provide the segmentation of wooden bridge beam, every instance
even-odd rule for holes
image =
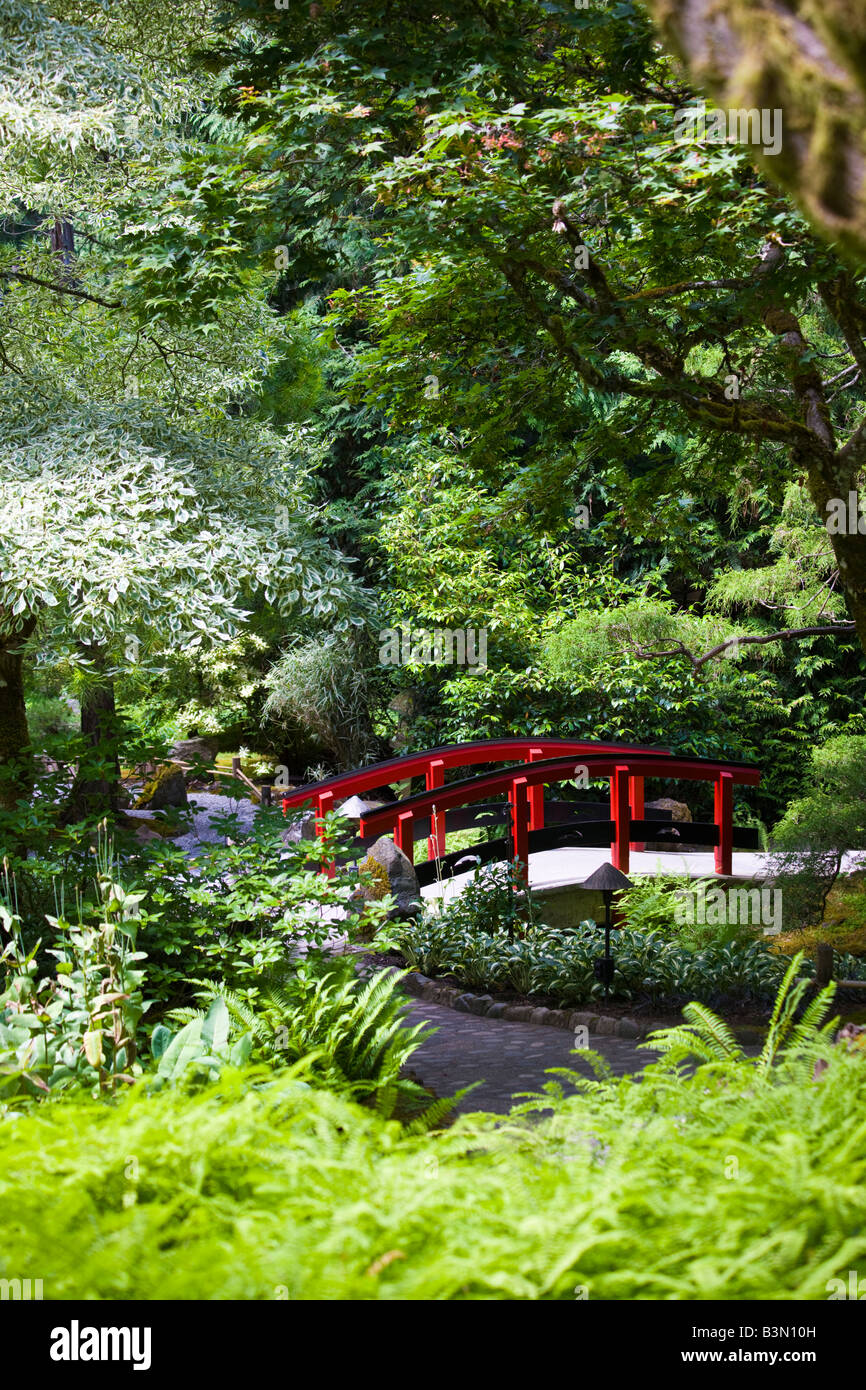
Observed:
[[[528,788],[529,822],[529,829],[534,830],[544,829],[544,787],[542,783]],[[543,760],[545,756],[545,750],[541,747],[531,747],[528,752],[528,759],[530,763]]]
[[[715,779],[714,790],[714,804],[715,810],[714,819],[719,831],[718,842],[714,849],[715,869],[717,874],[730,875],[732,871],[733,829],[733,777],[730,772],[721,771]]]
[[[528,882],[529,843],[528,841],[529,815],[528,785],[525,777],[519,777],[512,781],[509,791],[509,799],[511,814],[512,858],[518,862],[524,880]]]
[[[645,779],[641,776],[630,776],[630,803],[631,819],[636,820],[642,820],[644,816]],[[632,846],[636,852],[643,852],[645,848],[645,842],[635,842]]]

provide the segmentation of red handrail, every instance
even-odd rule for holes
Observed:
[[[445,745],[414,754],[403,755],[293,789],[281,798],[284,810],[324,796],[351,795],[427,773],[438,763],[444,768],[490,762],[511,762],[524,756],[529,757],[537,750],[541,757],[569,756],[600,752],[646,753],[661,757],[673,756],[669,749],[617,743],[532,737],[475,741],[467,744]]]
[[[513,762],[514,758],[528,757],[531,761],[559,754],[577,758],[589,752],[650,752],[661,757],[671,756],[669,749],[650,749],[637,745],[535,737],[511,737],[442,746],[414,754],[403,755],[294,789],[282,798],[282,813],[311,801],[315,803],[318,834],[322,831],[321,820],[334,809],[335,798],[357,794],[424,773],[427,790],[432,790],[443,785],[445,768],[491,762]],[[445,822],[437,813],[431,824],[431,834],[428,840],[428,859],[434,859],[445,850]],[[543,789],[538,785],[530,794],[530,821],[532,828],[541,828],[544,822]],[[638,791],[634,794],[638,800],[643,792]],[[333,865],[326,871],[333,875]]]
[[[668,779],[713,781],[715,789],[715,822],[719,831],[719,842],[715,850],[715,872],[730,875],[733,837],[732,790],[734,784],[756,786],[761,782],[761,770],[747,765],[643,752],[625,755],[619,750],[580,754],[589,773],[611,780],[611,810],[615,828],[611,861],[625,873],[628,868],[632,809],[638,800],[632,785],[651,775]],[[435,789],[371,811],[361,817],[359,833],[366,837],[392,831],[401,848],[412,845],[412,822],[414,817],[441,813],[450,808],[482,800],[492,794],[507,792],[511,804],[513,856],[526,866],[529,792],[532,787],[569,780],[574,776],[573,755],[498,770]]]

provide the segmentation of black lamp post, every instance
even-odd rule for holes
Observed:
[[[594,960],[595,977],[604,984],[605,999],[609,994],[609,989],[612,982],[615,966],[615,962],[610,950],[610,933],[613,926],[612,919],[612,905],[614,893],[620,892],[633,886],[628,877],[609,863],[604,863],[582,885],[585,890],[601,892],[605,908],[605,955]]]

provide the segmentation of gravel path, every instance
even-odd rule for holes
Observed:
[[[252,801],[242,798],[234,798],[219,794],[200,792],[194,792],[189,795],[190,807],[194,810],[193,829],[190,834],[177,838],[176,843],[190,853],[202,842],[216,842],[223,839],[211,825],[211,817],[235,813],[242,825],[249,830],[252,826],[257,808]]]
[[[172,838],[172,842],[188,853],[193,853],[202,842],[218,842],[223,838],[211,824],[212,817],[235,813],[245,828],[251,828],[257,808],[252,801],[242,798],[235,798],[220,794],[197,791],[189,794],[190,810],[194,812],[191,830],[186,834]],[[144,818],[153,814],[150,810],[131,810],[126,814]]]

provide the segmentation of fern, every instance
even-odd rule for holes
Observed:
[[[793,1025],[795,1012],[808,986],[807,981],[801,980],[795,983],[796,975],[802,964],[804,952],[800,951],[792,958],[779,987],[769,1022],[764,1045],[759,1061],[759,1068],[765,1069],[772,1065],[778,1053],[783,1047]]]
[[[754,1064],[758,1071],[766,1073],[782,1055],[791,1056],[799,1052],[815,1053],[821,1042],[826,1041],[839,1019],[825,1021],[835,993],[835,985],[827,986],[809,1003],[798,1022],[795,1018],[805,993],[811,986],[811,980],[795,978],[803,960],[803,951],[791,959],[777,993],[762,1050]],[[669,1064],[675,1065],[694,1056],[705,1063],[749,1062],[727,1024],[705,1005],[693,1001],[682,1009],[687,1023],[653,1033],[647,1041],[639,1046],[659,1051]]]
[[[314,1072],[343,1093],[370,1100],[385,1109],[406,1101],[419,1102],[427,1093],[400,1075],[409,1058],[431,1032],[423,1023],[409,1028],[401,1020],[406,1001],[397,992],[403,976],[385,968],[362,983],[356,978],[350,962],[332,963],[319,978],[305,975],[293,977],[288,988],[269,986],[256,1006],[224,985],[206,981],[198,983],[197,996],[206,1000],[222,999],[228,1011],[233,1030],[249,1034],[259,1049],[259,1056],[291,1062],[315,1053]],[[174,1010],[174,1016],[188,1021],[202,1017],[200,1010]]]
[[[275,1070],[261,1065],[227,1071],[199,1092],[140,1084],[110,1107],[80,1095],[48,1103],[0,1127],[0,1208],[15,1214],[4,1225],[0,1274],[36,1268],[54,1299],[269,1299],[287,1285],[292,1300],[561,1300],[573,1304],[575,1284],[586,1286],[590,1300],[827,1300],[828,1282],[866,1259],[866,1121],[866,1068],[862,1056],[837,1048],[818,1084],[804,1082],[802,1059],[773,1068],[770,1084],[757,1085],[753,1060],[730,1060],[713,1085],[705,1069],[678,1075],[652,1065],[640,1077],[601,1082],[558,1075],[539,1097],[504,1116],[469,1114],[448,1127],[424,1133],[430,1114],[402,1129],[393,1121],[394,1089],[384,1086],[373,1110],[314,1087],[322,1058]],[[723,1158],[734,1154],[744,1180],[731,1182]],[[332,982],[319,995],[318,1012],[343,989]],[[136,1154],[143,1181],[129,1176],[129,1154]],[[441,1121],[449,1102],[435,1102],[431,1114]]]
[[[722,1019],[706,1006],[698,1002],[691,1002],[684,1007],[683,1014],[691,1025],[700,1031],[701,1035],[711,1048],[715,1049],[717,1060],[724,1061],[734,1058],[741,1059],[743,1053],[729,1027]]]

